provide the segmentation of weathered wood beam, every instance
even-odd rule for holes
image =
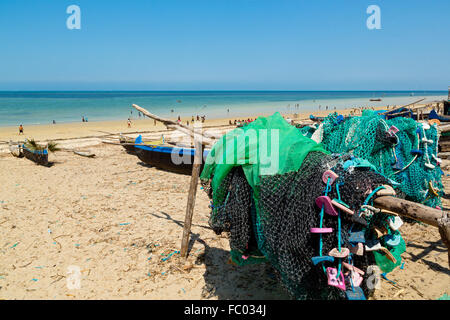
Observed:
[[[374,206],[397,213],[398,215],[410,218],[438,228],[443,242],[447,246],[449,259],[449,267],[450,265],[450,217],[448,212],[429,207],[424,205],[390,196],[381,196],[374,199]]]
[[[443,217],[443,211],[420,204],[391,196],[381,196],[374,199],[374,206],[379,208],[384,209],[395,212],[400,215],[437,227],[439,226],[438,220]]]
[[[160,117],[151,113],[145,109],[135,104],[131,105],[137,110],[144,114],[144,115],[157,121],[161,122],[169,128],[175,128],[184,132],[187,133],[193,137],[194,137],[194,129],[188,126],[176,122],[172,120]],[[211,145],[215,143],[212,136],[204,132],[200,134],[203,136],[202,140],[204,144],[209,144]]]
[[[389,113],[393,111],[401,109],[420,102],[426,99],[427,98],[423,98],[421,99],[416,101],[403,106],[398,107],[380,114],[384,114]]]

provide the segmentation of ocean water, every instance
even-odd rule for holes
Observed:
[[[208,118],[235,117],[247,117],[257,114],[268,114],[278,111],[282,113],[307,112],[317,111],[320,104],[322,111],[328,105],[328,110],[341,109],[349,107],[402,105],[413,102],[421,98],[427,99],[423,102],[446,99],[447,91],[295,91],[141,91],[137,92],[125,91],[91,91],[19,92],[0,92],[0,126],[10,126],[38,124],[50,124],[54,120],[58,123],[77,122],[81,121],[82,116],[87,117],[90,122],[94,121],[115,120],[131,118],[138,118],[137,111],[130,106],[137,104],[158,115],[171,118],[204,115]],[[372,98],[382,98],[381,102],[368,101]],[[301,108],[295,109],[294,104],[299,104]]]

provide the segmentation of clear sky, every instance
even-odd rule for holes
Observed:
[[[381,0],[174,0],[0,0],[0,90],[409,90],[446,90],[450,83],[450,0],[419,1]],[[81,30],[70,30],[66,28],[67,7],[74,4],[81,8]],[[370,30],[366,27],[367,7],[374,4],[381,8],[381,30]]]

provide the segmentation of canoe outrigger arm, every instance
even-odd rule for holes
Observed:
[[[133,103],[132,107],[144,114],[146,116],[157,121],[161,122],[165,125],[170,129],[175,129],[179,130],[184,133],[189,135],[195,139],[195,140],[202,141],[202,144],[212,146],[215,142],[215,138],[205,132],[201,133],[188,126],[183,125],[176,122],[172,120],[160,117],[151,113],[145,109]]]

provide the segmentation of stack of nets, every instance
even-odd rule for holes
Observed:
[[[441,206],[441,198],[444,193],[441,179],[442,171],[439,166],[438,149],[439,134],[437,127],[419,123],[410,118],[400,117],[386,120],[375,112],[366,109],[361,116],[344,119],[335,113],[327,116],[317,129],[309,127],[299,129],[306,137],[311,137],[317,142],[321,143],[325,149],[333,153],[350,153],[357,157],[367,160],[374,166],[379,173],[392,180],[398,188],[403,198],[433,207]]]
[[[350,155],[331,154],[301,134],[299,130],[287,124],[279,114],[266,118],[260,118],[238,134],[244,136],[252,129],[278,128],[279,132],[280,166],[273,174],[261,174],[260,162],[251,163],[247,157],[261,143],[241,139],[243,149],[238,146],[231,151],[236,153],[236,158],[245,161],[221,164],[219,159],[225,152],[220,144],[215,146],[209,156],[201,177],[204,188],[212,200],[209,224],[216,233],[229,232],[231,259],[239,265],[268,262],[274,267],[281,281],[295,299],[341,299],[346,297],[346,291],[329,285],[325,268],[335,268],[343,273],[348,272],[340,262],[348,262],[362,270],[367,270],[368,266],[376,264],[385,272],[389,272],[401,263],[400,254],[406,249],[399,233],[388,226],[391,217],[381,212],[375,212],[366,219],[357,219],[363,205],[371,205],[377,189],[389,185],[390,181],[375,171],[372,165]],[[351,254],[346,258],[315,265],[311,258],[326,254],[340,244],[344,248],[354,247],[357,243],[350,243],[349,235],[358,231],[364,234],[364,242],[376,241],[389,250],[396,259],[393,263],[380,252],[366,252],[362,255]],[[340,212],[339,217],[323,214],[323,227],[332,228],[334,232],[320,236],[310,232],[311,228],[320,227],[321,209],[315,203],[316,197],[323,196],[326,189],[330,199],[340,199],[356,214],[352,215]],[[328,189],[322,178],[323,174],[330,169],[338,175],[338,179]],[[385,229],[385,234],[380,238],[374,230],[374,226]],[[386,241],[395,235],[399,243],[389,246]],[[367,296],[369,290],[364,281],[361,286]],[[221,139],[225,141],[237,133],[230,133]],[[346,279],[347,291],[352,286]],[[365,281],[372,275],[365,273]],[[339,184],[339,195],[335,186]]]

